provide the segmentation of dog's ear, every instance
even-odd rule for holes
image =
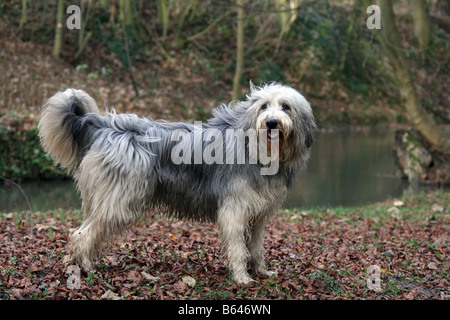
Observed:
[[[313,137],[312,130],[307,130],[305,140],[305,145],[307,149],[310,149],[313,143]]]
[[[257,95],[256,94],[261,88],[257,86],[250,80],[249,82],[250,88],[250,92],[246,95],[247,101],[248,101],[252,104],[256,102],[258,99]]]
[[[316,126],[314,120],[312,116],[306,116],[302,121],[303,125],[304,135],[304,139],[305,139],[304,143],[307,149],[310,149],[312,146],[314,138],[313,137],[313,131]]]

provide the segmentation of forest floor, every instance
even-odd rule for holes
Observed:
[[[279,275],[275,277],[252,276],[255,281],[247,285],[240,285],[232,281],[221,257],[216,225],[175,221],[155,214],[144,218],[128,232],[126,236],[109,250],[106,257],[99,261],[95,272],[80,271],[79,283],[71,281],[70,268],[65,263],[69,233],[81,224],[80,210],[56,210],[45,212],[34,212],[32,220],[29,213],[0,213],[0,299],[10,300],[37,299],[82,299],[171,300],[186,299],[217,300],[230,299],[321,300],[347,299],[354,300],[423,300],[448,300],[450,296],[449,263],[450,221],[450,191],[435,191],[367,205],[348,208],[328,208],[279,210],[268,225],[265,244],[267,264]],[[367,283],[371,275],[379,279],[379,291],[377,283]],[[377,266],[378,273],[368,273],[369,266]]]

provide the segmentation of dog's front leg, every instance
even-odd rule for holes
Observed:
[[[251,256],[250,262],[252,270],[256,273],[268,276],[277,275],[277,273],[272,271],[268,271],[266,267],[264,256],[264,241],[265,231],[266,215],[258,219],[254,224],[251,231],[251,236],[249,240],[247,245]]]
[[[245,237],[246,229],[248,226],[248,222],[245,216],[245,214],[236,210],[236,206],[228,206],[220,208],[218,215],[219,236],[222,247],[225,253],[230,271],[231,271],[233,280],[237,282],[237,283],[246,284],[253,281],[247,271],[247,263],[250,255],[246,245]]]

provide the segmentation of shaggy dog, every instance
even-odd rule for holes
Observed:
[[[176,218],[217,222],[219,229],[219,237],[228,266],[235,281],[244,284],[252,281],[247,268],[251,268],[256,273],[270,275],[275,274],[266,268],[263,245],[265,223],[283,201],[298,172],[306,166],[313,140],[314,118],[309,104],[301,94],[293,88],[275,82],[258,87],[250,83],[251,91],[246,100],[219,107],[213,111],[213,117],[203,124],[172,123],[150,120],[131,114],[118,114],[106,111],[102,117],[93,98],[83,91],[72,89],[57,93],[44,104],[38,127],[42,145],[54,161],[73,175],[81,195],[84,220],[80,228],[71,235],[69,252],[71,262],[76,263],[88,270],[92,269],[94,261],[103,255],[111,243],[148,210],[157,208]]]

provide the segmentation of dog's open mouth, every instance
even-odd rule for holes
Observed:
[[[269,129],[267,132],[268,139],[271,140],[275,140],[282,139],[282,134],[281,130],[278,129],[272,130]]]

